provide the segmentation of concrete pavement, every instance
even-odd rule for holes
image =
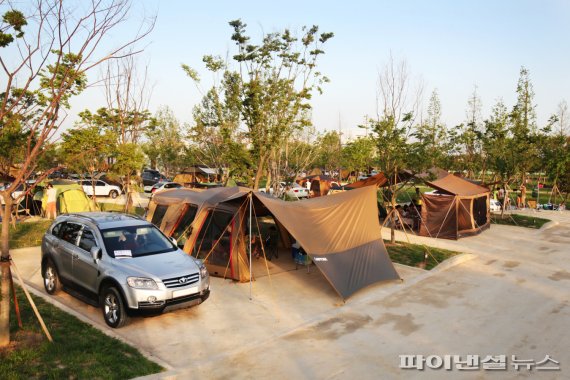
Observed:
[[[569,333],[567,328],[570,315],[570,262],[570,212],[543,211],[535,215],[556,220],[540,230],[494,225],[482,234],[457,241],[438,240],[412,236],[410,240],[470,253],[445,269],[428,272],[401,266],[396,267],[405,281],[373,285],[359,292],[343,304],[317,269],[285,270],[277,275],[260,277],[253,284],[251,301],[249,284],[239,284],[217,278],[212,281],[212,296],[204,305],[147,318],[135,318],[124,329],[112,330],[106,327],[98,310],[64,293],[48,298],[67,306],[93,325],[124,340],[165,366],[169,371],[150,378],[228,378],[332,378],[513,378],[517,377],[556,378],[568,377],[570,354],[566,349]],[[507,371],[491,371],[480,368],[476,371],[400,369],[400,355],[435,355],[507,355]],[[45,296],[39,271],[39,249],[12,251],[14,259],[29,285]],[[538,362],[548,355],[560,363],[560,371],[514,370],[510,355]],[[269,264],[286,266],[285,257],[279,256],[282,261]]]

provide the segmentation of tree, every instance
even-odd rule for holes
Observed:
[[[477,92],[477,86],[474,86],[473,91],[468,100],[468,107],[466,113],[466,124],[461,128],[457,137],[457,144],[461,152],[462,160],[460,160],[461,168],[467,170],[467,176],[474,179],[474,173],[481,168],[481,158],[482,152],[481,139],[482,135],[481,118],[481,100]]]
[[[239,64],[242,85],[241,98],[242,109],[241,114],[247,129],[247,135],[252,148],[251,152],[252,160],[255,164],[255,176],[253,187],[257,189],[273,148],[282,146],[284,139],[290,135],[291,131],[297,128],[301,129],[310,124],[306,117],[313,91],[321,92],[321,85],[329,80],[316,70],[317,59],[324,53],[322,46],[332,37],[334,33],[318,33],[319,28],[315,26],[302,28],[302,35],[300,39],[294,37],[289,30],[265,35],[259,45],[250,44],[250,37],[245,34],[246,25],[240,19],[229,22],[234,31],[231,39],[236,43],[239,52],[232,58]]]
[[[66,8],[60,0],[39,0],[28,5],[18,3],[21,9],[14,9],[12,2],[0,2],[0,13],[4,14],[0,25],[0,65],[3,77],[0,81],[4,87],[0,95],[0,141],[5,141],[7,134],[17,131],[25,140],[23,156],[13,158],[20,168],[12,186],[0,193],[4,201],[3,221],[10,219],[13,190],[25,181],[37,168],[41,158],[48,149],[54,135],[64,121],[71,97],[78,95],[87,85],[87,73],[105,61],[137,52],[126,50],[150,32],[152,26],[140,29],[139,33],[125,43],[115,43],[116,47],[106,52],[100,49],[108,34],[125,20],[130,9],[128,0],[112,0],[75,4],[73,8]],[[0,305],[0,347],[9,344],[9,223],[3,223],[0,248],[2,256],[2,299]]]
[[[427,118],[418,125],[412,135],[417,139],[414,145],[414,151],[418,157],[421,157],[423,164],[420,162],[416,163],[424,168],[430,168],[442,166],[447,167],[444,163],[444,153],[450,150],[447,145],[448,139],[447,131],[441,120],[441,104],[439,98],[438,92],[434,89],[430,97],[428,105]]]
[[[355,140],[348,143],[342,148],[342,166],[348,170],[358,172],[366,170],[370,167],[374,158],[377,148],[374,141],[371,137],[366,136],[364,137],[360,137]]]
[[[79,121],[80,128],[72,129],[67,132],[62,134],[62,141],[60,145],[60,151],[67,168],[79,173],[89,173],[92,183],[93,190],[92,192],[94,200],[96,201],[96,192],[95,190],[96,180],[95,176],[96,172],[107,170],[109,166],[108,158],[112,156],[116,150],[116,137],[112,131],[105,131],[96,125],[86,125]]]
[[[512,135],[512,143],[510,148],[515,155],[517,172],[521,177],[521,186],[526,184],[527,174],[536,163],[536,157],[538,156],[537,141],[538,135],[537,131],[535,106],[534,101],[534,92],[530,77],[529,71],[522,66],[517,86],[517,102],[510,113],[511,125],[510,131]],[[526,192],[523,187],[521,198],[522,205],[526,204]]]
[[[245,133],[240,130],[242,81],[238,73],[229,71],[221,58],[206,55],[203,59],[207,68],[214,75],[214,86],[204,95],[200,104],[194,107],[193,114],[194,124],[190,129],[189,137],[194,143],[195,160],[199,163],[220,169],[228,168],[228,178],[233,177],[244,180],[250,177],[247,173],[250,166],[249,153],[246,148]],[[187,65],[183,65],[183,70],[199,85],[199,79],[196,73]],[[222,78],[219,84],[217,79],[221,72]]]
[[[396,198],[399,191],[403,189],[406,183],[398,183],[398,173],[405,168],[416,168],[421,162],[413,159],[413,146],[409,143],[415,116],[418,110],[422,89],[421,83],[413,94],[410,90],[410,77],[404,60],[399,64],[395,64],[391,56],[389,62],[379,76],[379,102],[378,109],[381,110],[376,120],[369,120],[367,128],[372,130],[371,135],[376,145],[378,152],[377,162],[379,168],[390,180],[389,198],[385,201],[392,210],[391,242],[395,243],[395,218]]]
[[[340,134],[336,131],[329,131],[317,139],[316,144],[318,149],[314,163],[317,167],[323,168],[327,172],[332,172],[339,169],[341,161],[341,147]]]
[[[151,162],[151,167],[155,167],[159,165],[163,168],[166,176],[170,176],[184,167],[184,157],[185,147],[182,128],[171,109],[167,107],[161,107],[156,113],[145,134],[147,141],[143,146],[143,150],[149,158]]]

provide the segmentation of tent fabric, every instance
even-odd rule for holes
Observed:
[[[400,278],[389,258],[381,237],[381,229],[378,219],[376,196],[376,189],[371,186],[349,192],[340,193],[334,196],[316,198],[301,202],[285,202],[260,195],[260,200],[283,225],[313,259],[316,265],[325,275],[333,287],[345,299],[358,290],[372,283],[384,280],[394,280]]]
[[[353,183],[346,186],[345,187],[349,189],[354,189],[363,187],[370,186],[382,187],[388,183],[388,180],[384,174],[385,173],[379,173],[377,174],[362,180]]]
[[[426,236],[450,239],[458,239],[457,228],[457,210],[455,204],[455,197],[447,195],[440,195],[422,194],[423,202],[421,212],[422,223],[420,225],[419,235]]]
[[[479,196],[483,194],[489,193],[489,189],[475,184],[470,182],[449,173],[447,176],[431,182],[427,181],[426,182],[427,185],[444,193],[449,194],[464,196]]]
[[[376,188],[368,187],[328,197],[320,197],[298,202],[286,202],[256,191],[252,193],[254,203],[259,202],[273,215],[279,228],[284,228],[302,246],[337,292],[345,299],[358,290],[375,282],[400,278],[390,260],[381,237],[381,229],[377,215]],[[189,189],[175,189],[156,194],[151,203],[150,210],[156,209],[158,204],[181,209],[180,204],[191,203],[197,205],[198,211],[192,225],[193,230],[184,247],[185,252],[193,252],[193,246],[200,231],[204,226],[208,211],[223,207],[222,203],[237,200],[242,204],[251,193],[251,189],[236,187],[232,188],[218,188],[201,191]],[[235,260],[229,263],[232,271],[247,272],[247,257],[237,253],[246,248],[242,240],[232,237],[231,244],[236,250]],[[234,205],[236,216],[234,222],[239,225],[246,218],[243,209],[239,217],[238,207]],[[170,222],[161,221],[161,229],[168,234],[164,227],[171,224],[176,215],[167,212]],[[152,220],[153,215],[149,212],[148,219]],[[237,230],[234,224],[232,231]]]
[[[95,211],[97,208],[94,203],[84,192],[82,186],[73,182],[53,181],[52,184],[56,191],[56,200],[57,198],[56,206],[58,213],[68,213],[90,211]],[[40,198],[42,202],[42,210],[45,212],[47,205],[47,191],[40,191],[34,197],[34,199]]]

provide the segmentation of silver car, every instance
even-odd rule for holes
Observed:
[[[45,290],[50,294],[56,293],[63,285],[73,294],[101,307],[104,320],[110,327],[117,328],[125,325],[130,314],[137,310],[160,312],[169,309],[196,305],[205,301],[210,295],[209,273],[203,263],[182,251],[156,227],[146,221],[130,215],[114,213],[88,212],[60,215],[50,227],[43,238],[41,267]]]

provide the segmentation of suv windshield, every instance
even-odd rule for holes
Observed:
[[[138,257],[142,256],[174,251],[176,248],[173,243],[151,224],[144,226],[128,226],[101,231],[106,250],[111,257],[122,258]]]

